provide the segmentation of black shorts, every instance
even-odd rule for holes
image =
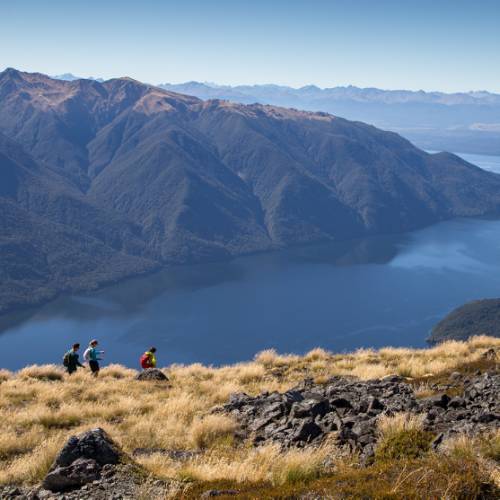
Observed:
[[[90,370],[94,373],[98,372],[100,368],[99,369],[99,365],[97,361],[90,360],[89,363]]]

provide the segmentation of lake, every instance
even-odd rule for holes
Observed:
[[[468,162],[478,166],[482,168],[496,173],[500,173],[500,156],[484,155],[477,154],[459,153],[454,153],[459,156]],[[431,153],[435,153],[436,151],[427,150],[427,152]]]
[[[500,173],[500,156],[494,156],[473,154],[457,153],[457,155],[461,157],[467,161],[480,167],[486,170],[492,171],[496,173]]]
[[[250,359],[260,350],[273,347],[280,352],[303,353],[317,346],[339,352],[362,347],[391,345],[422,347],[431,327],[454,307],[473,299],[500,296],[500,221],[476,220],[451,220],[406,235],[374,237],[239,258],[229,262],[174,267],[153,275],[126,281],[92,294],[62,297],[37,309],[0,318],[0,367],[14,369],[33,363],[60,363],[64,352],[72,342],[79,341],[83,346],[92,338],[98,338],[105,353],[105,363],[116,362],[135,367],[143,351],[152,345],[158,347],[159,364],[200,362],[217,365]],[[500,158],[486,157],[500,169]]]

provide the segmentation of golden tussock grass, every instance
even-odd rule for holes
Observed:
[[[199,449],[206,449],[223,440],[227,443],[227,439],[231,437],[236,429],[236,424],[232,419],[225,415],[219,414],[211,414],[195,420],[192,424],[190,430],[190,438],[193,445]]]
[[[213,408],[227,401],[230,393],[243,392],[254,395],[264,391],[284,391],[308,377],[323,381],[334,375],[351,375],[364,379],[377,378],[404,371],[406,376],[415,377],[452,371],[464,363],[477,361],[486,349],[500,347],[500,339],[477,337],[467,342],[451,342],[429,349],[401,349],[361,350],[348,354],[334,354],[318,348],[303,356],[278,354],[272,349],[257,354],[254,361],[216,368],[199,364],[171,366],[163,370],[169,378],[169,384],[139,382],[133,379],[137,371],[117,365],[110,365],[102,369],[98,378],[93,378],[87,369],[81,369],[69,377],[60,366],[48,365],[27,367],[15,373],[0,370],[0,420],[2,427],[0,438],[0,483],[24,483],[37,481],[48,468],[56,452],[70,435],[97,426],[105,428],[127,453],[137,448],[155,448],[196,451],[196,456],[186,462],[174,462],[163,454],[140,458],[141,463],[152,472],[163,477],[194,478],[205,481],[231,479],[237,482],[266,481],[275,485],[319,477],[328,469],[324,464],[325,449],[293,450],[281,454],[273,447],[252,448],[243,446],[232,440],[235,424],[228,416],[210,413]],[[387,438],[392,429],[399,429],[399,435],[419,431],[417,425],[408,417],[405,421],[381,421],[380,432]],[[489,454],[494,456],[499,448],[492,446]],[[386,455],[394,452],[387,448]]]
[[[10,379],[12,375],[13,374],[9,371],[4,369],[0,369],[0,384],[5,381]]]
[[[54,365],[32,365],[24,368],[18,372],[18,377],[22,379],[34,379],[52,381],[59,381],[63,380],[64,376],[64,370],[62,367],[58,367]]]
[[[24,454],[7,463],[0,471],[0,484],[10,484],[19,482],[22,478],[22,481],[30,484],[38,482],[45,476],[61,446],[61,440],[59,435],[51,435],[53,436],[43,438],[40,442],[30,453]]]
[[[237,483],[262,482],[278,485],[308,481],[317,478],[330,471],[330,466],[325,466],[325,460],[338,452],[332,447],[327,445],[316,448],[282,450],[276,445],[266,445],[257,448],[217,449],[195,457],[185,462],[174,461],[167,456],[158,454],[139,459],[141,464],[160,477],[175,478],[182,480],[211,482],[224,480]]]

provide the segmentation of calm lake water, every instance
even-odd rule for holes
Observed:
[[[0,318],[0,367],[16,369],[31,363],[60,363],[64,352],[75,340],[85,345],[90,338],[97,337],[106,353],[105,363],[116,362],[136,367],[140,354],[151,345],[157,345],[160,364],[197,362],[219,364],[249,359],[260,350],[273,347],[279,351],[301,353],[318,346],[339,352],[359,347],[391,345],[422,347],[432,326],[451,309],[471,299],[500,296],[500,221],[470,220],[454,220],[401,236],[386,236],[239,258],[230,262],[171,268],[155,275],[128,281],[92,294],[63,297],[36,310]]]
[[[482,155],[474,154],[458,153],[454,153],[456,154],[465,160],[486,170],[492,171],[496,173],[500,173],[500,156]]]

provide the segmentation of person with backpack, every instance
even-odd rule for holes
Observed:
[[[76,371],[78,367],[85,367],[79,361],[79,356],[78,351],[80,347],[80,343],[75,343],[69,351],[67,351],[63,358],[63,364],[67,371],[70,375]]]
[[[155,368],[157,363],[156,356],[155,357],[156,350],[155,346],[150,348],[150,349],[143,354],[140,358],[140,364],[143,369]]]
[[[88,363],[93,376],[97,377],[100,369],[99,362],[102,359],[98,356],[104,353],[104,351],[98,351],[96,348],[98,344],[98,341],[94,339],[90,343],[84,354],[84,358]]]

